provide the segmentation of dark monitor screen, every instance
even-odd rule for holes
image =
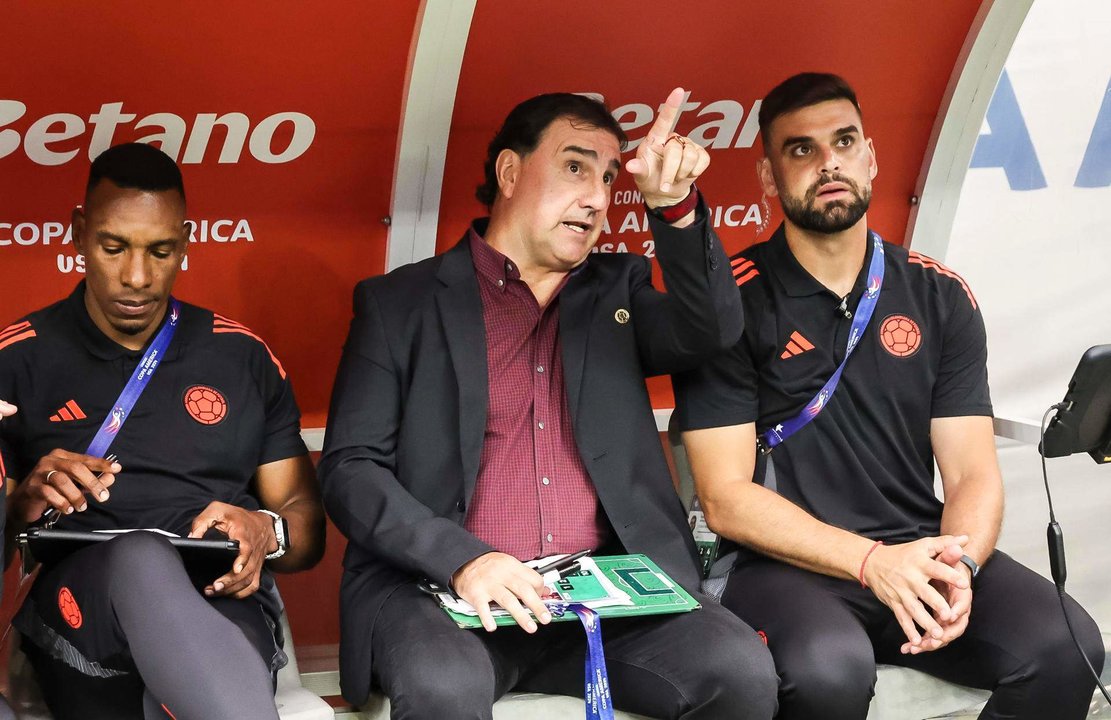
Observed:
[[[1064,400],[1065,407],[1059,411],[1048,426],[1041,449],[1044,457],[1060,457],[1079,452],[1089,452],[1097,462],[1111,462],[1111,344],[1095,346],[1085,352],[1069,384]]]

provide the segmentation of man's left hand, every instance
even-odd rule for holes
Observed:
[[[925,637],[919,646],[915,646],[908,642],[901,645],[901,653],[906,654],[917,654],[941,649],[961,636],[967,628],[970,616],[973,595],[971,571],[960,560],[962,553],[958,553],[955,548],[948,548],[935,559],[948,564],[958,571],[962,571],[968,576],[968,587],[962,588],[936,580],[931,583],[946,600],[953,615],[953,619],[939,618],[935,612],[935,618],[942,629],[941,638]]]
[[[710,164],[710,157],[706,150],[691,140],[671,131],[678,117],[685,94],[683,88],[677,88],[670,93],[655,122],[637,149],[637,156],[626,163],[626,169],[632,174],[645,203],[649,208],[664,207],[677,204],[686,198],[691,190],[691,186]]]
[[[239,555],[234,559],[232,571],[217,579],[203,590],[206,596],[229,596],[235,599],[246,598],[258,590],[262,566],[268,553],[276,549],[277,545],[272,519],[263,513],[255,512],[236,506],[214,501],[199,514],[193,523],[189,537],[200,538],[210,529],[215,529],[227,535],[229,539],[239,541]]]
[[[15,414],[17,410],[16,406],[3,400],[0,400],[0,418],[6,417]]]

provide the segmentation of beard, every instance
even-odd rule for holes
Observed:
[[[801,229],[824,234],[835,234],[851,228],[864,216],[868,209],[871,197],[871,188],[866,188],[862,191],[856,182],[844,176],[835,173],[827,176],[823,176],[808,189],[801,199],[781,194],[781,203],[785,216]],[[853,197],[851,201],[837,201],[829,203],[819,210],[816,204],[818,189],[823,185],[834,181],[844,183]]]

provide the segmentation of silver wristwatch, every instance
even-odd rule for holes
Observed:
[[[276,513],[265,509],[259,509],[258,512],[265,514],[271,517],[273,521],[273,527],[278,546],[277,550],[264,556],[266,560],[272,560],[280,558],[289,550],[290,546],[288,528],[286,520]]]

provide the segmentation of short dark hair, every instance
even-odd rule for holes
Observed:
[[[161,150],[145,143],[126,143],[111,147],[98,155],[91,165],[86,192],[91,192],[100,180],[106,179],[121,188],[153,192],[176,190],[185,200],[185,192],[181,171],[173,159]]]
[[[550,93],[536,96],[517,105],[508,115],[489,145],[484,166],[485,177],[483,183],[477,187],[476,198],[488,208],[492,208],[499,189],[496,173],[496,162],[499,155],[506,148],[524,156],[535,150],[544,131],[557,119],[565,118],[592,128],[608,131],[618,139],[622,151],[627,145],[627,135],[614,118],[604,103],[587,96],[571,93]]]
[[[761,104],[758,116],[760,130],[765,151],[768,149],[769,135],[768,131],[773,121],[783,114],[831,100],[845,99],[852,103],[857,112],[862,116],[855,92],[849,84],[838,75],[827,73],[806,72],[797,74],[783,81],[766,94]]]

